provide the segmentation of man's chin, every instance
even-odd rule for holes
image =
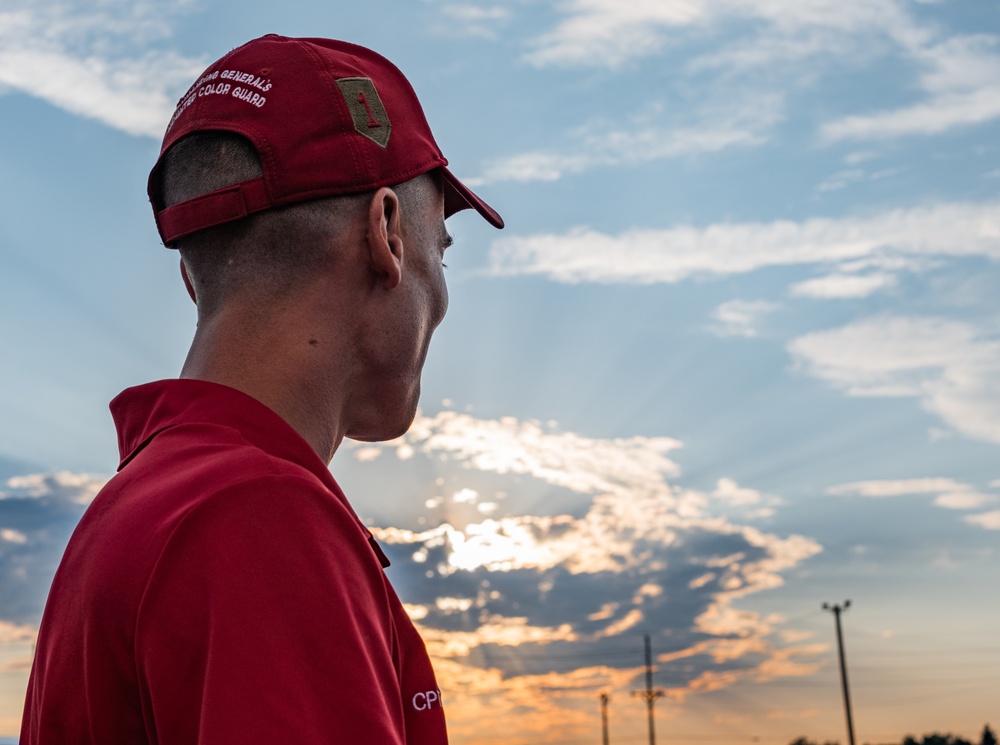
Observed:
[[[391,440],[401,437],[408,431],[416,416],[416,407],[414,406],[407,415],[393,418],[386,417],[375,423],[360,426],[355,429],[348,430],[345,437],[360,442],[379,442]]]

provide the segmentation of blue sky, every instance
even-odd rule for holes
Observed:
[[[1000,508],[1000,4],[992,0],[562,0],[245,4],[210,2],[7,0],[0,10],[0,421],[0,732],[16,733],[30,647],[51,575],[74,522],[118,460],[107,402],[125,386],[176,375],[194,328],[194,311],[179,280],[176,255],[159,246],[145,197],[145,180],[173,104],[209,62],[245,40],[268,32],[341,38],[367,45],[393,59],[411,79],[451,166],[503,214],[509,227],[499,234],[468,212],[449,221],[457,243],[449,252],[450,312],[430,348],[420,416],[408,436],[382,446],[345,444],[331,468],[394,559],[391,575],[436,658],[456,743],[592,741],[599,725],[597,695],[609,690],[615,739],[644,737],[643,705],[627,693],[641,684],[642,634],[654,637],[661,738],[785,743],[797,735],[844,740],[831,617],[819,604],[853,599],[845,624],[860,741],[885,742],[937,728],[974,736],[995,711]]]

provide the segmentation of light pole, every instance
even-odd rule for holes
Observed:
[[[842,686],[849,741],[849,745],[855,745],[855,741],[851,709],[847,672],[840,617],[842,612],[847,610],[851,604],[851,600],[845,600],[842,605],[823,603],[822,608],[831,611],[835,618]]]
[[[602,725],[603,745],[609,745],[609,737],[608,714],[607,708],[610,698],[607,693],[601,693],[600,696]]]

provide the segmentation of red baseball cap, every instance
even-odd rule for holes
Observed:
[[[492,226],[503,228],[502,217],[447,170],[447,163],[432,135],[414,90],[400,71],[387,59],[364,47],[340,41],[314,38],[289,38],[271,34],[243,44],[209,67],[180,100],[166,131],[159,158],[149,177],[148,190],[161,240],[168,246],[185,235],[241,218],[258,211],[324,197],[364,192],[401,183],[437,168],[442,177],[446,217],[466,208],[476,209]],[[215,130],[240,134],[255,145],[263,167],[263,176],[164,208],[158,171],[169,148],[190,133]]]

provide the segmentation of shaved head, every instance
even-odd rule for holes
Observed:
[[[255,303],[278,299],[299,287],[335,259],[337,239],[345,234],[352,221],[362,220],[374,192],[323,198],[255,213],[239,220],[199,231],[177,240],[176,244],[196,294],[200,318],[211,316],[228,300],[247,292],[254,292]],[[264,173],[255,147],[244,137],[227,132],[213,131],[193,134],[174,145],[164,158],[160,191],[164,196],[164,206],[170,206],[218,189],[258,178]],[[430,172],[393,187],[403,205],[422,210],[426,201],[434,198],[434,191],[417,187],[423,180],[431,180],[440,191],[440,175]]]
[[[196,294],[200,318],[212,315],[228,300],[249,291],[253,292],[258,303],[280,298],[322,269],[331,258],[331,250],[351,220],[362,217],[371,194],[365,193],[316,200],[256,213],[237,221],[206,229],[177,240],[176,244]],[[260,177],[262,172],[259,156],[251,143],[243,137],[223,132],[196,133],[178,143],[167,153],[162,171],[162,191],[166,207],[224,187]]]

